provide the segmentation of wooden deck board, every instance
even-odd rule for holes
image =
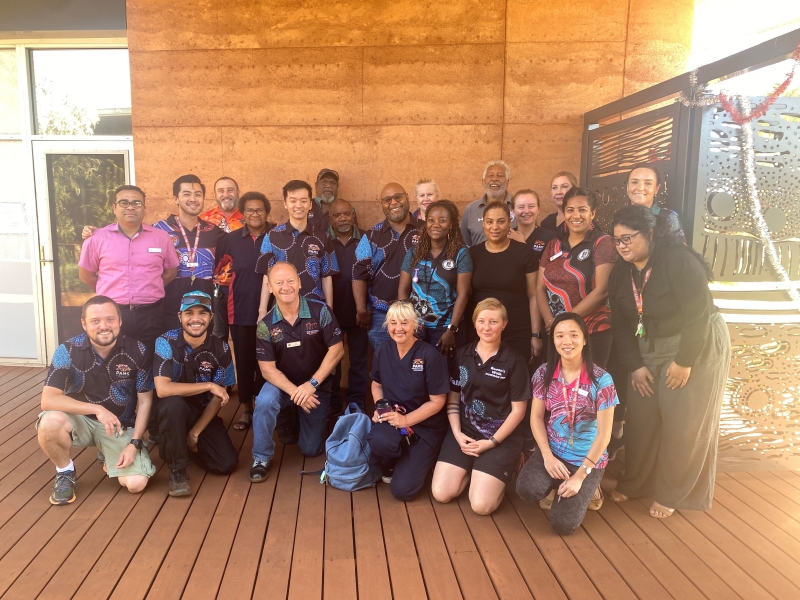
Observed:
[[[326,489],[325,517],[324,565],[323,572],[323,600],[349,600],[357,597],[356,564],[354,541],[352,510],[352,497],[350,493]]]
[[[357,572],[358,597],[373,600],[379,600],[393,598],[383,537],[383,533],[376,489],[368,488],[352,493],[355,549],[357,563],[363,566]]]

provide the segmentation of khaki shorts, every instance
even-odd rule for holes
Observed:
[[[133,434],[133,428],[125,429],[120,436],[108,436],[103,425],[98,421],[85,415],[77,415],[62,413],[68,418],[72,427],[72,445],[78,447],[97,446],[106,458],[106,465],[109,477],[141,475],[149,478],[155,474],[156,470],[151,461],[146,448],[137,451],[133,463],[126,468],[118,469],[116,465],[122,452],[129,444]],[[60,412],[58,411],[44,411],[39,414],[36,424],[37,429],[43,416],[50,412]]]

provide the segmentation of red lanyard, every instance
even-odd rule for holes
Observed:
[[[561,382],[567,420],[570,430],[569,445],[572,446],[574,441],[574,430],[577,411],[577,399],[580,381],[580,374],[574,384],[572,393],[568,392],[568,386],[562,375],[559,376]]]
[[[186,234],[185,229],[181,223],[178,215],[175,215],[175,220],[182,234],[188,253],[188,260],[187,265],[192,273],[192,283],[194,280],[194,275],[193,273],[194,269],[199,264],[195,262],[196,260],[200,236],[200,222],[197,223],[197,231],[196,233],[194,246],[192,249],[189,243],[188,237]]]
[[[645,334],[643,323],[643,292],[652,272],[652,268],[644,272],[642,285],[640,290],[637,289],[632,273],[631,278],[633,294],[637,309],[638,315],[638,323],[635,335],[642,338]]]

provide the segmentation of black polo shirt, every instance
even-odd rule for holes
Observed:
[[[229,324],[248,326],[255,326],[257,322],[263,276],[256,272],[256,264],[260,255],[260,251],[266,232],[258,236],[252,235],[246,226],[229,233],[222,239],[217,247],[215,273],[218,273],[230,265],[231,278],[227,303]],[[216,318],[222,318],[219,314]]]
[[[321,364],[329,348],[342,341],[342,334],[338,322],[329,307],[323,302],[301,297],[298,318],[294,324],[289,323],[284,319],[277,302],[258,324],[256,356],[260,362],[276,362],[276,366],[294,385],[301,385],[312,377]],[[331,380],[330,375],[318,386],[324,390],[330,390]]]
[[[183,329],[174,329],[167,332],[156,339],[153,366],[153,376],[169,377],[172,382],[189,383],[203,383],[212,382],[222,387],[227,387],[236,383],[230,348],[226,342],[208,333],[203,343],[197,348],[192,348],[185,339]],[[209,391],[201,394],[186,397],[187,401],[198,403],[202,407],[207,406],[213,397]]]
[[[539,226],[538,225],[528,237],[525,242],[532,250],[538,261],[541,261],[543,252],[548,242],[552,239],[557,236],[556,231]]]
[[[122,334],[117,338],[115,345],[105,360],[97,354],[87,335],[83,333],[68,340],[56,348],[44,385],[62,390],[65,395],[75,400],[103,406],[119,419],[123,427],[133,427],[135,423],[137,402],[137,393],[152,391],[154,387],[151,369],[146,365],[144,344]]]
[[[337,258],[340,272],[332,276],[333,288],[333,310],[341,327],[356,327],[356,307],[352,287],[352,279],[353,267],[356,261],[356,249],[364,232],[354,227],[353,234],[345,244],[339,241],[333,228],[329,228],[328,234],[332,242],[332,246]]]
[[[525,360],[508,344],[502,342],[497,353],[483,363],[476,349],[479,339],[457,350],[456,361],[458,371],[451,374],[451,391],[459,392],[461,397],[461,422],[462,432],[475,439],[488,439],[493,436],[511,413],[511,403],[518,401],[530,401],[532,397],[531,381]]]
[[[323,211],[321,198],[315,197],[313,200],[311,209],[307,216],[309,225],[313,225],[322,230],[328,230],[329,226],[330,226],[329,215]]]
[[[393,405],[397,404],[404,407],[409,414],[430,400],[430,395],[447,394],[449,390],[447,359],[434,347],[418,339],[401,360],[394,340],[388,340],[380,345],[374,352],[371,376],[372,380],[382,385],[384,397]],[[440,412],[417,424],[412,426],[413,431],[428,443],[435,446],[441,439],[448,425],[444,408]]]
[[[256,265],[256,272],[266,275],[270,267],[277,262],[288,262],[295,266],[299,274],[301,286],[300,293],[305,297],[325,301],[321,282],[322,278],[339,272],[338,262],[326,230],[313,225],[309,221],[306,227],[301,233],[287,222],[277,226],[267,233],[262,242],[261,253]]]
[[[363,235],[356,249],[356,262],[353,268],[353,280],[364,280],[369,281],[368,293],[369,303],[372,308],[383,312],[387,311],[390,302],[397,299],[400,272],[403,261],[409,249],[419,242],[419,230],[420,222],[411,215],[411,219],[401,234],[397,233],[388,220],[378,223]]]

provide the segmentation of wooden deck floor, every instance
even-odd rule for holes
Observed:
[[[406,504],[393,499],[384,484],[351,495],[320,485],[315,477],[298,477],[299,470],[321,468],[323,458],[304,459],[296,447],[278,448],[268,482],[252,486],[247,478],[252,433],[230,432],[236,446],[241,448],[239,469],[227,478],[191,469],[192,497],[168,498],[168,471],[153,452],[158,472],[143,495],[131,495],[104,476],[94,448],[74,452],[79,478],[77,501],[68,506],[54,507],[47,501],[55,470],[38,447],[33,427],[45,370],[0,366],[0,595],[4,598],[162,599],[331,598],[371,598],[579,599],[800,598],[800,474],[788,471],[723,474],[718,479],[714,509],[708,513],[678,513],[663,522],[647,516],[647,502],[632,501],[617,506],[608,500],[600,512],[588,514],[581,529],[565,539],[551,533],[545,512],[519,500],[511,490],[500,509],[491,517],[475,516],[464,501],[441,506],[425,494]],[[232,423],[238,406],[234,401],[223,410],[226,424]]]

